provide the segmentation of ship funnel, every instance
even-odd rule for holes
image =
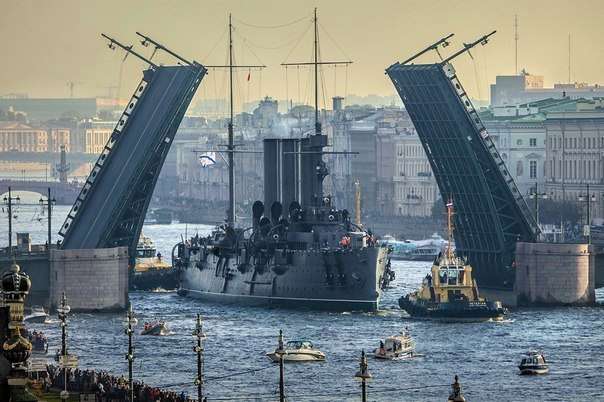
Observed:
[[[271,206],[271,220],[272,226],[277,226],[279,223],[279,218],[281,217],[283,210],[282,204],[278,201],[274,201]]]
[[[253,230],[255,231],[258,229],[260,220],[264,212],[264,205],[261,201],[257,200],[259,201],[255,201],[252,207],[252,218]]]

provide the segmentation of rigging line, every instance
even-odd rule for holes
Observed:
[[[481,94],[480,81],[479,73],[476,61],[474,57],[471,57],[474,68],[478,95],[479,100],[483,99],[482,98]]]
[[[297,100],[299,105],[301,100],[300,91],[300,66],[297,66],[297,78],[298,94],[298,98]]]
[[[260,64],[264,65],[264,63],[262,61],[253,50],[252,48],[247,45],[247,39],[241,35],[240,35],[236,29],[234,29],[235,34],[240,38],[244,46],[249,49],[252,54],[254,55]]]
[[[329,33],[323,25],[318,21],[317,20],[318,25],[326,32],[328,36],[340,51],[348,60],[348,61],[352,62],[352,61],[340,47],[335,40]]]
[[[344,96],[343,104],[344,108],[346,104],[347,93],[348,75],[348,71],[349,65],[346,65],[345,68],[345,81]]]
[[[286,88],[286,106],[287,114],[289,114],[290,110],[290,104],[288,88],[288,66],[285,66],[285,70]]]
[[[286,57],[283,62],[286,62],[293,52],[298,46],[300,42],[305,36],[306,34],[313,25],[313,24],[312,20],[308,25],[307,27],[299,38],[295,45],[292,48]]]
[[[334,88],[333,97],[335,98],[337,94],[337,65],[334,65]]]
[[[220,36],[208,53],[202,60],[204,60],[205,61],[215,49],[218,44],[222,39],[225,35],[228,29],[228,26],[225,28]]]
[[[290,35],[278,38],[286,42],[280,45],[270,46],[261,45],[247,38],[247,42],[252,46],[262,49],[269,50],[280,49],[288,46],[295,42],[299,37],[299,35],[303,33],[309,27],[302,27]],[[274,42],[277,43],[279,42]]]
[[[314,13],[310,13],[306,15],[297,20],[284,24],[272,26],[264,26],[256,25],[248,23],[245,22],[233,17],[232,19],[237,22],[250,27],[261,29],[271,29],[280,28],[288,26],[293,25],[307,18],[313,14]]]

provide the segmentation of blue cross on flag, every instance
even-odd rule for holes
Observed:
[[[202,167],[206,167],[212,165],[216,163],[216,157],[215,152],[207,152],[209,153],[205,153],[198,156],[199,163],[200,163]]]

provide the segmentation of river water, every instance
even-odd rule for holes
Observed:
[[[145,320],[159,319],[168,321],[171,335],[163,337],[135,337],[136,356],[134,376],[150,384],[185,392],[195,397],[196,356],[192,334],[197,313],[201,314],[208,337],[205,343],[206,393],[210,400],[277,400],[279,369],[264,354],[276,348],[279,328],[283,328],[286,339],[309,338],[328,356],[325,363],[285,364],[286,392],[289,401],[325,400],[332,401],[360,400],[360,387],[354,380],[362,350],[371,351],[388,335],[396,334],[403,326],[409,325],[419,351],[423,356],[395,362],[368,359],[369,370],[373,376],[369,389],[369,401],[421,401],[446,400],[455,374],[460,375],[464,397],[471,401],[560,401],[575,400],[590,401],[603,399],[604,361],[604,307],[512,310],[504,322],[469,323],[444,323],[408,320],[396,303],[400,296],[417,288],[430,266],[430,262],[393,262],[396,275],[393,288],[384,293],[380,311],[373,313],[338,313],[212,304],[181,297],[172,292],[134,292],[129,295],[139,321],[138,334]],[[118,375],[127,373],[127,337],[123,334],[122,314],[70,314],[68,350],[80,356],[80,367],[103,369]],[[173,245],[184,233],[206,235],[212,227],[205,225],[146,225],[143,230],[156,244],[163,255],[169,256]],[[40,208],[22,206],[18,208],[13,231],[30,231],[35,243],[44,243],[46,234],[45,221],[39,221]],[[519,376],[517,365],[524,351],[536,347],[546,354],[551,362],[550,373],[542,376]],[[50,324],[37,324],[36,328],[47,333],[52,353],[60,345],[60,328],[54,316]],[[6,215],[3,211],[0,223],[0,247],[7,244]],[[56,229],[63,220],[69,208],[60,205],[55,210]],[[604,299],[604,292],[598,290],[597,297],[601,303]]]

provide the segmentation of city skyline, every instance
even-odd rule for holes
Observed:
[[[582,1],[570,5],[565,2],[548,2],[548,8],[543,8],[543,2],[509,2],[498,4],[468,1],[454,3],[441,1],[429,3],[379,1],[368,8],[362,2],[320,1],[310,3],[266,1],[256,2],[228,1],[208,7],[200,2],[182,2],[174,6],[156,2],[136,2],[118,6],[117,1],[84,5],[70,1],[52,4],[43,2],[9,3],[5,6],[5,21],[0,30],[4,36],[19,39],[0,43],[2,53],[9,56],[3,66],[0,78],[0,94],[26,93],[31,97],[71,97],[69,82],[74,82],[73,97],[109,96],[127,96],[145,64],[129,56],[123,64],[124,51],[110,52],[100,34],[105,33],[149,57],[153,49],[142,47],[135,30],[148,35],[185,57],[206,64],[225,64],[227,43],[225,33],[229,12],[233,13],[235,51],[236,61],[242,64],[266,64],[265,70],[239,70],[236,103],[249,102],[267,95],[277,99],[292,99],[294,103],[309,103],[312,91],[308,87],[308,71],[282,68],[281,62],[310,61],[313,39],[307,30],[313,8],[318,7],[322,60],[353,60],[349,68],[326,66],[324,87],[320,97],[321,108],[329,104],[332,96],[372,94],[386,96],[394,94],[394,89],[383,72],[386,67],[411,55],[441,37],[455,33],[450,46],[441,52],[444,57],[492,30],[498,30],[487,46],[475,48],[473,58],[463,55],[456,59],[455,66],[465,81],[469,93],[474,99],[489,100],[489,86],[497,75],[514,74],[514,15],[519,19],[518,68],[544,77],[546,86],[568,81],[568,38],[571,34],[571,81],[598,83],[604,81],[597,62],[604,59],[604,50],[593,39],[601,29],[596,10],[604,8],[600,2]],[[224,79],[211,71],[193,102],[220,97]],[[153,61],[169,63],[174,61],[159,51]],[[421,57],[420,62],[438,61],[436,53]],[[570,11],[582,18],[569,19]],[[471,20],[472,24],[460,24],[462,20]],[[270,29],[263,27],[285,25]]]

